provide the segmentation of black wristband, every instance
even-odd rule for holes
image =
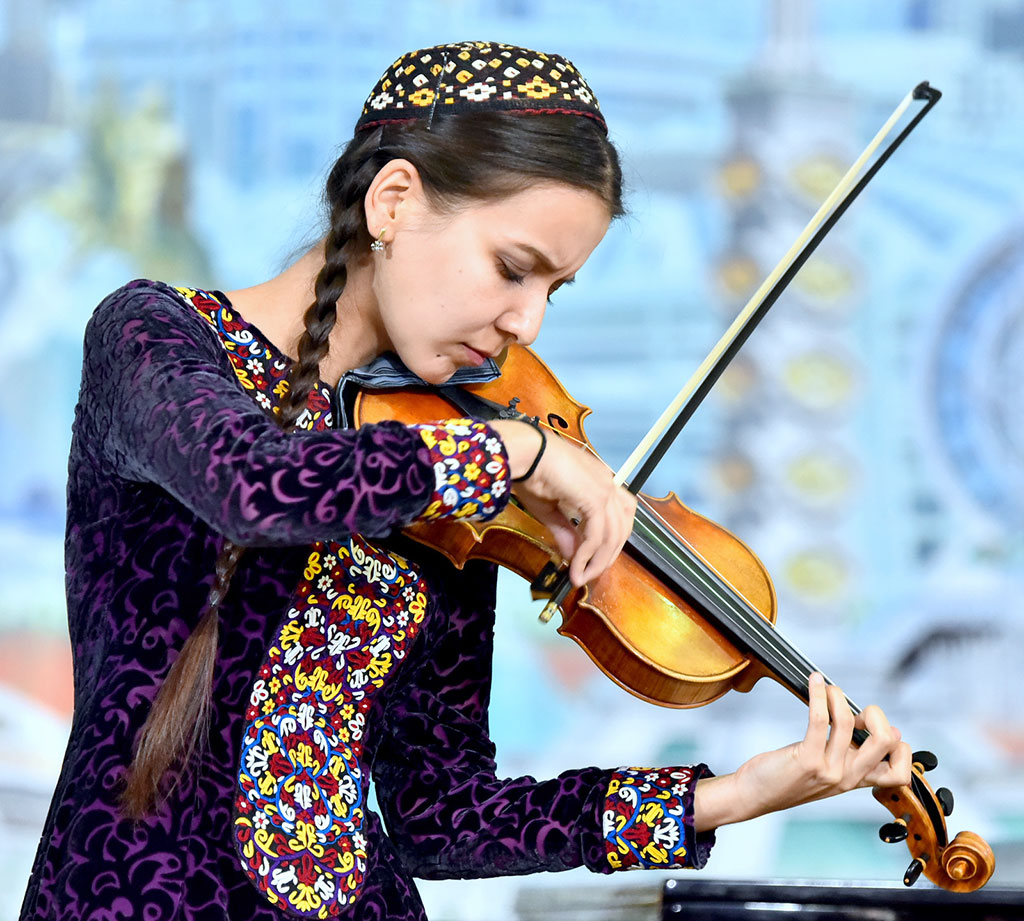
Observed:
[[[528,479],[535,471],[544,453],[547,443],[547,437],[543,428],[536,419],[525,419],[525,421],[536,429],[541,437],[541,444],[535,457],[528,470],[522,475],[511,480],[514,483],[522,482]]]

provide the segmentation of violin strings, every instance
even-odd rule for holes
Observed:
[[[739,589],[728,578],[717,571],[711,563],[688,538],[677,530],[674,525],[662,518],[646,496],[641,494],[638,498],[638,503],[642,503],[651,516],[657,518],[664,530],[687,549],[689,553],[715,574],[718,579],[740,600],[746,605],[753,609],[753,605]]]
[[[695,546],[671,524],[663,519],[645,496],[640,493],[638,497],[638,519],[641,507],[649,518],[645,523],[649,531],[648,540],[652,540],[672,558],[677,570],[683,571],[709,591],[713,592],[733,623],[734,642],[741,646],[748,644],[751,652],[763,661],[803,700],[807,701],[809,676],[814,671],[821,671],[827,683],[832,683],[820,668],[816,666],[770,622],[760,614],[738,588],[717,570]],[[587,440],[580,439],[545,422],[540,422],[549,430],[585,449],[611,471],[610,467]],[[847,696],[847,703],[855,714],[861,711]]]
[[[800,696],[806,700],[808,678],[811,672],[818,669],[775,628],[759,614],[737,588],[723,576],[688,540],[659,515],[642,493],[638,497],[638,512],[641,505],[669,536],[676,545],[677,563],[683,562],[682,568],[705,583],[717,583],[718,592],[732,608],[733,615],[759,643],[759,647],[751,650],[757,654]],[[608,469],[612,469],[600,456],[590,443],[558,430],[546,423],[541,423],[554,432],[587,450]],[[735,639],[739,645],[750,641],[740,633]],[[655,527],[652,537],[659,536]]]
[[[779,637],[759,614],[748,611],[743,600],[736,597],[725,583],[710,576],[686,554],[672,554],[672,548],[666,548],[674,559],[676,566],[689,577],[689,584],[703,590],[710,613],[719,626],[724,626],[737,646],[745,649],[763,661],[799,696],[805,697],[806,678],[812,670],[794,649],[788,649]]]
[[[752,652],[766,658],[766,663],[806,701],[808,677],[812,671],[821,671],[768,621],[762,617],[737,588],[723,576],[689,541],[667,522],[641,497],[644,513],[638,509],[638,524],[647,531],[646,540],[653,540],[680,569],[688,574],[720,603],[726,618],[726,626],[732,626],[738,645],[750,644]],[[847,698],[852,711],[858,713],[858,708]],[[737,624],[746,631],[737,630]]]
[[[762,660],[786,683],[797,693],[801,693],[803,683],[798,661],[781,648],[774,637],[764,635],[764,631],[740,605],[730,604],[731,595],[705,578],[703,573],[691,566],[685,556],[681,558],[665,548],[674,559],[669,559],[669,566],[675,565],[676,569],[683,572],[698,589],[702,589],[710,615],[718,625],[726,627],[734,643]],[[753,615],[764,624],[759,615]]]
[[[708,574],[719,583],[729,601],[735,605],[742,621],[770,646],[774,646],[774,652],[784,658],[798,676],[805,681],[814,667],[793,644],[788,642],[784,636],[760,614],[738,588],[717,570],[703,554],[683,535],[678,532],[674,526],[663,520],[651,506],[645,503],[648,512],[658,520],[673,539],[688,551],[687,555],[697,561],[706,572],[699,575]]]

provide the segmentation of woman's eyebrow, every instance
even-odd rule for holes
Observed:
[[[546,255],[531,244],[519,242],[514,242],[514,246],[526,252],[534,258],[541,268],[551,274],[557,274],[559,270],[554,264]]]

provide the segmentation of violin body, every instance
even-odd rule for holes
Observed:
[[[714,701],[732,689],[748,691],[758,679],[769,673],[761,663],[742,653],[715,628],[692,602],[670,587],[627,551],[602,576],[584,588],[573,589],[561,604],[562,622],[558,632],[575,640],[605,674],[629,692],[649,702],[668,707],[697,707]],[[487,522],[436,522],[411,526],[403,533],[439,551],[460,569],[470,559],[487,559],[511,570],[533,584],[549,565],[561,563],[561,556],[550,531],[511,501],[499,515]],[[777,616],[776,596],[769,573],[751,550],[731,532],[686,507],[673,493],[661,499],[643,498],[675,532],[696,548],[717,571],[729,574],[730,583],[771,624]],[[517,409],[582,445],[588,443],[581,424],[591,410],[573,401],[553,374],[531,349],[515,346],[509,349],[500,379],[484,384],[469,385],[464,389],[502,406],[517,398]],[[389,419],[410,423],[450,418],[459,411],[433,390],[363,391],[356,398],[355,415],[358,424]]]
[[[806,686],[785,673],[789,661],[743,651],[727,637],[720,614],[699,600],[703,595],[678,579],[669,579],[630,542],[614,564],[592,584],[571,590],[560,602],[562,622],[558,632],[575,640],[606,675],[634,695],[661,706],[685,708],[708,704],[733,689],[748,692],[761,677],[773,677],[806,702]],[[935,765],[934,756],[915,752],[911,786],[873,791],[896,820],[882,828],[883,841],[905,840],[914,858],[903,881],[910,886],[921,874],[948,891],[973,891],[984,885],[994,872],[995,858],[987,842],[968,830],[948,841],[944,817],[952,810],[952,793],[932,790],[923,774]],[[460,568],[471,558],[493,561],[530,581],[535,597],[548,597],[563,560],[551,532],[513,501],[497,517],[485,522],[443,520],[412,525],[403,533],[439,552]],[[686,546],[752,612],[749,618],[770,634],[777,615],[776,595],[769,573],[749,547],[724,528],[686,507],[673,492],[661,499],[639,496],[643,508],[679,543]],[[590,450],[582,424],[590,409],[575,402],[545,364],[529,349],[515,345],[507,351],[498,380],[463,388],[499,408],[509,406]],[[409,424],[463,416],[463,412],[432,388],[363,392],[356,397],[354,412],[356,425],[394,419]]]

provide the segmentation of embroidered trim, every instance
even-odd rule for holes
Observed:
[[[433,424],[414,425],[429,449],[436,479],[435,490],[424,512],[419,516],[421,520],[435,520],[441,518],[472,518],[484,521],[497,515],[508,501],[509,476],[508,459],[501,439],[485,423],[469,419],[456,419]]]
[[[290,364],[289,360],[265,343],[260,341],[248,325],[212,293],[193,288],[175,287],[176,291],[211,325],[218,334],[240,382],[260,407],[276,415],[281,414],[281,402],[288,389],[286,378]],[[320,382],[311,391],[306,409],[298,418],[295,428],[319,431],[332,428],[331,393],[326,383]]]
[[[416,570],[401,557],[375,548],[357,535],[345,543],[316,543],[310,555],[293,605],[281,625],[252,687],[242,742],[233,832],[245,872],[272,904],[283,903],[291,912],[310,917],[336,916],[356,900],[366,871],[365,781],[359,760],[366,721],[375,694],[403,660],[426,615],[426,589]]]
[[[607,862],[613,870],[622,870],[702,866],[704,861],[695,861],[692,852],[694,844],[692,791],[697,779],[710,774],[704,766],[649,769],[621,768],[613,773],[609,783],[603,816],[603,829]]]

